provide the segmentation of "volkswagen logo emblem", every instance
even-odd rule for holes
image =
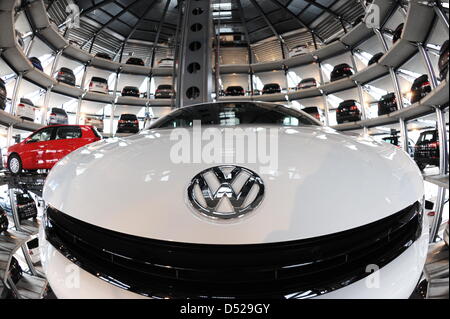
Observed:
[[[188,199],[193,208],[201,214],[216,219],[230,219],[242,217],[257,208],[263,199],[265,188],[262,179],[254,172],[246,168],[235,166],[217,166],[203,171],[196,175],[191,181],[187,190]]]

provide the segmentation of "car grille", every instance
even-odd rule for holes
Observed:
[[[88,272],[116,286],[146,296],[161,298],[205,298],[209,297],[226,298],[252,298],[256,297],[277,298],[304,298],[320,295],[348,285],[367,276],[366,268],[369,264],[382,267],[393,260],[413,244],[422,232],[422,210],[419,202],[389,217],[355,229],[311,239],[277,243],[245,245],[210,245],[169,242],[137,237],[101,228],[73,218],[50,207],[47,208],[44,220],[47,240],[66,257]]]

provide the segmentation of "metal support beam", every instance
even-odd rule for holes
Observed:
[[[404,109],[403,99],[396,71],[391,67],[389,67],[389,71],[392,83],[393,83],[394,91],[396,97],[397,105],[398,109]],[[408,133],[407,126],[404,119],[399,119],[400,131],[402,138],[402,148],[407,154],[409,150],[408,139]],[[373,28],[374,31],[379,40],[382,45],[385,54],[389,49],[385,38],[380,30]]]
[[[159,40],[163,24],[164,24],[167,13],[168,10],[171,2],[171,0],[167,0],[161,19],[160,24],[159,22],[157,32],[156,34],[152,49],[151,54],[151,61],[150,65],[153,69],[154,66],[156,50]]]
[[[263,18],[267,25],[271,30],[278,40],[279,40],[281,49],[282,55],[283,60],[286,59],[287,54],[285,46],[284,40],[278,32],[274,26],[268,18],[258,3],[254,0],[249,0],[256,9],[262,18]]]
[[[324,40],[312,29],[305,23],[296,15],[291,11],[284,5],[280,2],[277,0],[268,0],[277,6],[282,10],[289,15],[301,25],[301,26],[306,28],[311,34],[313,38],[316,37],[322,42],[324,42]]]
[[[443,24],[446,27],[444,28],[446,31],[448,35],[449,33],[449,20],[447,15],[446,12],[445,12],[440,0],[436,0],[436,3],[434,7],[436,14],[439,18],[439,19]]]
[[[212,79],[212,65],[211,57],[213,34],[213,25],[211,5],[211,0],[199,0],[197,1],[184,1],[183,20],[181,30],[181,45],[178,58],[179,64],[178,72],[177,91],[176,97],[178,107],[183,107],[194,104],[212,101],[211,97],[213,84]]]
[[[241,4],[241,0],[237,0],[236,2],[238,7],[239,13],[244,31],[248,48],[248,63],[251,65],[253,62],[253,54],[251,46],[249,34],[247,24],[244,16],[244,12]],[[250,93],[252,96],[254,93],[253,74],[253,70],[251,69],[250,68],[250,73],[248,74],[248,78]]]

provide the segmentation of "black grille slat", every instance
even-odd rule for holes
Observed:
[[[311,239],[280,243],[253,245],[210,245],[175,243],[136,237],[104,229],[82,222],[49,207],[47,211],[46,226],[47,239],[62,253],[82,268],[98,277],[130,285],[130,290],[146,295],[181,296],[256,296],[274,296],[281,297],[298,291],[312,291],[316,294],[331,290],[367,276],[365,269],[368,264],[377,264],[380,268],[395,258],[414,242],[421,231],[420,205],[417,203],[398,213],[377,222],[344,232]]]

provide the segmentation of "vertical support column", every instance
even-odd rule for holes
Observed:
[[[403,99],[397,75],[395,69],[389,66],[389,71],[392,83],[393,83],[394,91],[396,97],[398,109],[404,109]],[[400,133],[402,137],[402,149],[408,153],[408,147],[409,149],[408,140],[408,135],[407,126],[403,118],[399,119]],[[385,39],[383,35],[379,29],[373,29],[379,40],[382,45],[385,54],[388,50],[388,46]]]
[[[44,104],[41,110],[41,124],[46,125],[47,121],[47,116],[49,103],[52,89],[52,87],[51,87],[47,89],[44,99]],[[62,51],[64,50],[59,50],[56,54],[54,59],[52,63],[50,76],[53,78],[56,72],[57,67],[59,63],[60,58],[62,55]]]
[[[212,43],[212,19],[211,0],[199,0],[197,1],[183,1],[184,10],[183,15],[183,20],[181,32],[181,46],[178,58],[179,62],[177,90],[177,106],[182,107],[198,103],[211,101],[212,85],[211,57]]]
[[[114,100],[111,106],[110,123],[110,128],[111,136],[114,136],[115,134],[113,130],[114,130],[115,110],[116,108],[116,102],[117,98],[116,96],[118,85],[118,84],[120,77],[121,67],[118,71],[117,70],[116,77],[113,94],[114,96]]]
[[[325,121],[326,126],[329,126],[330,124],[329,113],[329,108],[328,101],[326,93],[322,92],[323,101],[324,105]],[[321,62],[317,60],[316,59],[316,63],[317,65],[319,70],[320,84],[321,86],[324,85],[324,78],[322,70]],[[317,48],[317,45],[315,41],[314,42],[314,43]]]
[[[81,113],[81,109],[83,100],[83,98],[85,94],[81,94],[83,95],[79,97],[78,102],[76,114],[76,123],[77,125],[80,124]],[[87,64],[85,64],[82,78],[81,83],[81,87],[84,91],[84,89],[87,73]]]
[[[367,115],[365,102],[364,97],[364,93],[361,84],[355,81],[357,87],[359,99],[359,101],[361,105],[362,116],[362,120],[366,120],[368,119]],[[351,50],[350,53],[352,64],[354,71],[357,72],[357,66],[353,50]],[[364,126],[363,130],[365,135],[368,134],[368,130],[366,126]]]
[[[11,100],[11,106],[10,113],[14,115],[15,115],[17,105],[18,95],[19,90],[22,83],[23,77],[23,73],[21,72],[18,76],[15,83]]]

